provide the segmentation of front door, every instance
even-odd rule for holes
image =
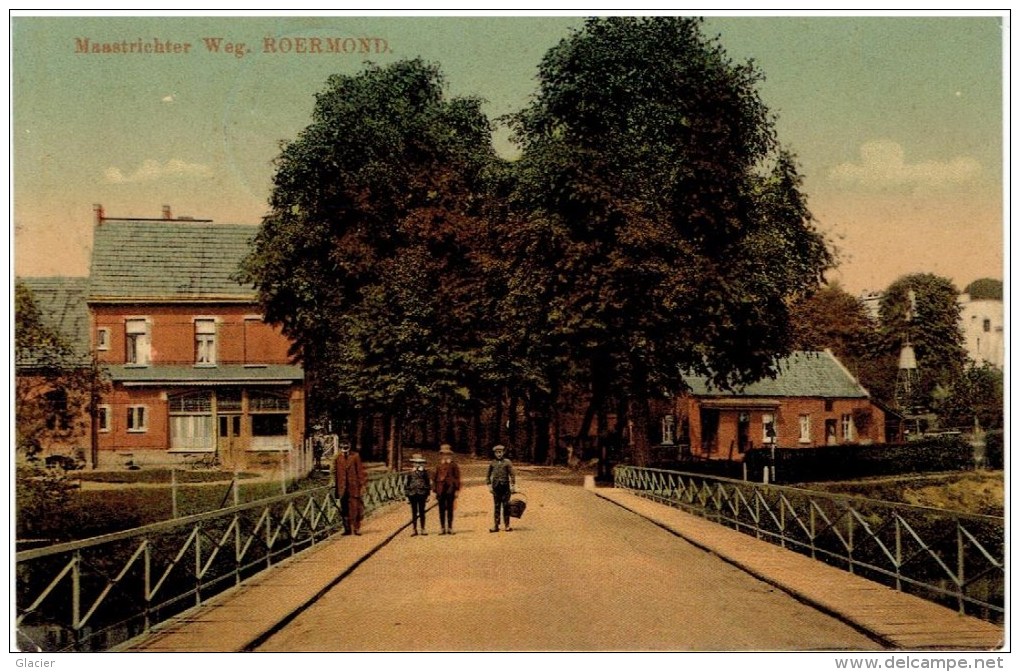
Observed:
[[[237,414],[219,414],[218,419],[217,452],[222,466],[228,468],[242,468],[243,449],[241,445],[241,416]]]
[[[738,412],[737,435],[737,449],[740,454],[744,453],[748,450],[750,441],[750,412],[744,411]]]
[[[700,411],[701,433],[701,446],[702,454],[709,455],[717,452],[718,431],[720,414],[718,409],[708,409],[702,408]]]

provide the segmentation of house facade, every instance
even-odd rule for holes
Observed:
[[[961,325],[964,337],[964,344],[970,358],[978,365],[990,365],[1002,370],[1004,363],[1004,309],[1002,300],[988,299],[972,299],[969,294],[961,294],[959,298]]]
[[[830,351],[813,352],[801,351],[781,360],[777,377],[756,382],[737,392],[714,389],[703,378],[689,377],[690,392],[657,404],[663,447],[676,446],[677,456],[704,459],[742,460],[747,451],[753,448],[773,445],[786,448],[855,443],[877,443],[885,440],[885,413],[871,401],[868,393]]]
[[[28,290],[42,326],[62,340],[59,354],[43,343],[32,344],[33,348],[15,348],[15,399],[19,439],[19,457],[38,453],[38,457],[64,456],[77,463],[85,463],[89,459],[92,427],[88,409],[96,392],[89,346],[89,316],[85,301],[88,284],[86,277],[25,277],[16,281]]]
[[[109,219],[98,209],[87,296],[91,348],[108,374],[110,389],[102,398],[95,415],[98,466],[194,463],[241,469],[274,469],[304,458],[305,395],[303,370],[289,362],[290,341],[276,328],[264,323],[253,288],[240,285],[234,276],[258,228],[246,225],[215,224],[207,220],[175,219]]]

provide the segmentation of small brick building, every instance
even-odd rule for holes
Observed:
[[[831,352],[827,350],[819,352],[797,351],[781,362],[776,379],[765,378],[735,393],[714,389],[704,380],[696,377],[689,378],[691,392],[656,405],[662,432],[661,446],[668,450],[675,446],[676,457],[741,460],[748,449],[774,444],[785,448],[847,443],[875,443],[884,441],[885,421],[883,410],[871,402],[869,394]]]

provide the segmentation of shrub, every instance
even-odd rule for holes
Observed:
[[[1004,432],[1000,430],[986,432],[985,438],[986,442],[985,451],[985,463],[988,468],[995,469],[1004,469]]]

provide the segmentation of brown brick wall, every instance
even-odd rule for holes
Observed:
[[[195,318],[216,317],[216,361],[220,364],[289,364],[288,350],[290,342],[278,329],[261,321],[254,305],[105,305],[92,307],[92,341],[95,345],[98,329],[109,328],[110,348],[97,353],[101,364],[124,364],[126,355],[125,321],[130,318],[147,318],[150,322],[150,351],[152,364],[193,364],[195,360]]]

